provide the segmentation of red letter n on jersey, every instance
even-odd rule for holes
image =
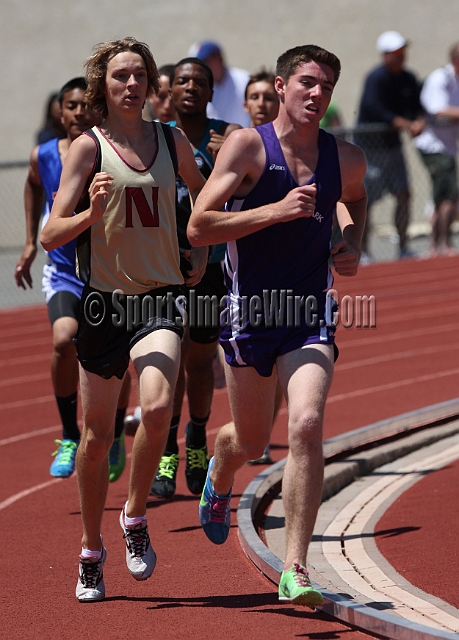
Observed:
[[[143,227],[159,227],[158,202],[158,187],[152,187],[152,205],[151,207],[142,188],[138,187],[126,187],[126,228],[133,227],[132,208],[133,201]]]

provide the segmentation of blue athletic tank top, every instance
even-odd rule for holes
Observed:
[[[38,149],[38,165],[40,178],[46,197],[45,209],[43,216],[43,225],[45,224],[49,216],[55,196],[59,187],[62,167],[58,146],[58,139],[55,138],[40,145]],[[48,255],[52,262],[59,265],[64,265],[75,272],[76,254],[76,239],[75,239],[49,252]]]
[[[275,224],[237,240],[228,242],[225,263],[226,283],[231,293],[237,296],[263,295],[263,290],[288,289],[295,295],[312,295],[325,291],[332,286],[333,278],[328,264],[333,220],[336,204],[341,196],[342,185],[337,147],[335,137],[320,128],[319,133],[319,155],[316,169],[309,182],[317,184],[316,209],[312,217],[296,219],[288,222]],[[260,179],[248,195],[243,198],[231,198],[227,204],[227,210],[236,211],[247,210],[280,201],[293,189],[299,186],[290,172],[272,123],[255,127],[263,141],[266,153],[265,167]]]

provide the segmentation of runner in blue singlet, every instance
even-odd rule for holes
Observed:
[[[52,381],[57,404],[62,423],[62,439],[54,441],[58,447],[49,473],[56,477],[69,477],[74,471],[76,451],[80,440],[80,432],[77,421],[77,403],[78,365],[72,340],[77,330],[81,295],[84,286],[76,275],[75,258],[76,239],[48,252],[48,263],[44,266],[42,289],[45,295],[53,336],[53,352],[51,364]],[[77,77],[64,84],[58,95],[63,124],[68,136],[62,139],[55,138],[37,146],[32,151],[24,195],[27,235],[26,244],[15,270],[15,277],[18,287],[33,287],[30,269],[37,252],[37,239],[40,221],[43,212],[42,226],[47,221],[59,186],[63,163],[72,141],[100,120],[85,108],[86,80],[82,77]],[[129,399],[130,383],[128,374],[125,381],[119,400],[116,418],[115,440],[110,453],[110,481],[118,479],[125,467],[125,452],[123,430],[124,418]]]

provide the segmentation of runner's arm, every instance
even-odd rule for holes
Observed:
[[[78,214],[73,215],[90,176],[93,170],[96,153],[95,143],[88,135],[80,135],[70,146],[63,169],[59,188],[48,220],[41,233],[40,240],[45,250],[49,251],[70,241],[75,238],[97,220],[101,218],[105,210],[108,198],[108,189],[113,178],[110,174],[103,172],[96,174],[89,188],[90,202],[90,208]]]
[[[25,282],[31,289],[33,284],[30,269],[37,252],[37,239],[43,204],[43,190],[40,177],[38,163],[38,147],[35,147],[31,153],[28,173],[24,189],[24,204],[26,223],[26,241],[25,246],[15,268],[14,274],[17,286],[26,289]]]
[[[174,127],[172,129],[177,152],[178,166],[178,172],[187,185],[190,196],[192,209],[198,195],[202,189],[206,181],[204,177],[199,170],[195,160],[192,148],[187,138],[181,129]],[[186,279],[186,283],[189,287],[197,285],[201,280],[207,268],[208,254],[208,246],[202,246],[200,247],[192,247],[185,256],[190,263],[192,267]]]
[[[356,274],[360,258],[362,237],[365,225],[367,204],[366,193],[363,181],[366,171],[366,162],[364,153],[359,147],[345,143],[338,143],[339,147],[342,179],[342,194],[336,208],[337,219],[343,237],[332,246],[331,251],[336,271],[341,275],[351,276]]]
[[[210,129],[210,140],[206,148],[208,152],[212,154],[213,159],[214,163],[219,152],[224,142],[231,132],[238,129],[243,128],[238,124],[234,123],[230,123],[226,128],[223,135],[217,134],[214,130]]]
[[[261,176],[265,160],[265,152],[259,134],[252,129],[239,129],[230,134],[219,152],[214,169],[198,198],[188,224],[187,232],[190,243],[194,246],[222,243],[244,237],[268,226],[300,217],[309,217],[314,213],[316,186],[308,185],[294,189],[281,201],[254,209],[236,212],[221,210],[232,195],[244,197]]]

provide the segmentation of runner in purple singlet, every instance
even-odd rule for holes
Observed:
[[[260,456],[270,437],[277,377],[287,399],[289,414],[289,450],[283,478],[283,496],[286,532],[286,555],[279,590],[279,600],[314,607],[322,603],[322,594],[311,585],[306,569],[306,558],[322,493],[323,477],[322,431],[325,403],[333,375],[334,351],[333,299],[326,294],[333,282],[328,260],[331,254],[336,272],[344,276],[356,275],[366,211],[366,195],[363,181],[367,164],[361,149],[319,129],[341,71],[338,57],[313,44],[291,49],[278,58],[275,84],[280,102],[279,115],[272,123],[231,133],[221,149],[213,172],[197,200],[187,231],[193,247],[227,241],[226,276],[229,293],[221,337],[225,351],[227,384],[234,423],[227,424],[219,432],[200,504],[200,520],[207,537],[216,544],[224,543],[229,533],[231,488],[236,471],[248,460]],[[334,209],[343,237],[331,247]]]

